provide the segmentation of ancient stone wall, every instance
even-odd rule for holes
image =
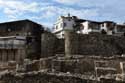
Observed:
[[[65,36],[64,34],[65,38],[65,54],[67,57],[77,54],[75,55],[79,54],[79,48],[78,50],[79,46],[79,42],[78,37],[76,34],[73,34],[76,32],[67,30],[66,32],[65,30]]]
[[[89,74],[94,75],[95,70],[94,65],[95,67],[94,62],[94,60],[88,59],[68,59],[64,60],[53,60],[52,65],[53,69],[58,72],[61,72],[68,73],[66,72],[70,73],[85,74]]]
[[[125,57],[124,60],[121,56],[121,59],[117,58],[117,59],[110,57],[96,57],[92,56],[94,57],[88,57],[72,58],[66,58],[53,60],[52,65],[54,72],[62,72],[70,74],[76,74],[89,75],[91,79],[91,77],[96,77],[101,80],[102,77],[107,78],[110,80],[114,79],[114,80],[118,79],[119,80],[124,80],[124,76],[122,76],[124,73],[123,74],[124,70],[120,63],[124,63]],[[111,82],[109,83],[113,83],[115,82]]]
[[[53,56],[59,53],[63,53],[62,52],[64,53],[64,41],[62,39],[58,39],[55,35],[49,32],[46,31],[42,34],[41,39],[41,57],[48,57]]]
[[[118,81],[111,79],[101,79],[100,81],[89,79],[87,79],[83,77],[83,78],[79,76],[70,75],[66,74],[68,75],[61,73],[57,74],[51,73],[43,73],[35,72],[32,72],[28,73],[24,73],[26,74],[21,73],[13,74],[9,73],[1,76],[0,82],[3,83],[125,83],[122,81]]]
[[[7,74],[3,76],[2,76],[1,80],[5,83],[95,83],[91,81],[92,82],[87,82],[87,80],[81,79],[76,77],[70,76],[62,76],[64,75],[57,76],[56,74],[54,75],[55,74],[50,75],[52,74],[40,73],[35,72],[37,73],[32,73],[32,71],[29,75],[28,73],[22,75],[20,74],[17,75]]]
[[[107,56],[120,55],[125,53],[125,37],[109,36],[110,35],[96,34],[90,34],[88,35],[78,34],[71,31],[65,31],[65,51],[66,55],[74,55],[72,54],[76,55],[74,54],[85,55],[99,55],[104,56],[102,55]]]
[[[56,36],[49,32],[44,32],[41,36],[41,57],[46,57],[53,56],[55,54],[56,50],[56,46],[57,42],[56,44],[57,40]]]
[[[101,57],[96,57],[92,56],[94,57],[81,57],[73,58],[75,57],[69,58],[60,57],[43,58],[39,60],[35,60],[31,61],[32,60],[26,60],[26,62],[24,62],[24,69],[27,71],[20,73],[22,72],[13,73],[8,73],[4,75],[1,79],[1,81],[5,81],[5,83],[25,83],[29,82],[34,83],[43,83],[41,82],[47,83],[51,82],[52,83],[56,83],[54,82],[61,83],[65,83],[69,82],[74,83],[94,83],[94,81],[90,80],[93,78],[93,79],[97,76],[103,76],[101,75],[105,74],[110,71],[110,69],[114,68],[117,71],[114,73],[116,77],[118,73],[122,75],[120,64],[120,62],[124,61],[125,59],[121,58],[122,59],[117,58],[117,59],[111,57],[107,58]],[[106,71],[104,72],[96,72],[95,67],[96,69],[96,66],[101,68],[101,70],[105,69],[106,67]],[[15,69],[15,63],[9,63],[8,66],[11,66],[6,70],[14,70],[9,68],[11,67]],[[113,79],[109,79],[110,82],[109,83],[116,83],[118,82],[115,82],[115,78]],[[95,64],[95,61],[101,62],[99,65]],[[102,80],[106,83],[108,83],[109,82],[104,81],[106,79],[100,79]],[[103,83],[104,82],[95,82],[96,83]],[[78,81],[79,78],[82,82]],[[105,64],[102,63],[103,62],[104,60]],[[50,74],[45,74],[48,72]],[[74,81],[74,79],[78,79]],[[96,75],[97,74],[99,75]],[[84,79],[81,79],[82,78]],[[85,80],[86,79],[88,80]],[[70,81],[67,81],[68,80]]]
[[[101,34],[90,34],[88,35],[78,34],[72,31],[65,31],[65,39],[60,39],[56,38],[53,34],[49,32],[45,32],[42,34],[41,41],[41,48],[42,46],[41,53],[42,51],[41,56],[42,57],[44,57],[53,56],[57,54],[65,54],[66,56],[77,55],[94,55],[99,56],[99,55],[103,56],[107,56],[120,55],[125,53],[125,37],[121,37],[105,35]]]
[[[65,54],[65,39],[58,39],[58,42],[56,43],[57,47],[56,50],[56,54]]]

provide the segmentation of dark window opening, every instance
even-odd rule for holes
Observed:
[[[64,24],[63,24],[65,28],[67,26],[65,22]]]
[[[19,36],[18,32],[16,35],[17,36]]]
[[[107,33],[103,28],[101,32],[103,34],[107,34]]]
[[[56,26],[56,29],[58,29],[58,26]]]
[[[13,60],[15,60],[16,52],[16,50],[13,50]]]
[[[26,37],[26,44],[28,44],[32,42],[32,37]]]
[[[125,38],[125,31],[123,35]]]
[[[104,24],[102,24],[102,27],[104,27]]]

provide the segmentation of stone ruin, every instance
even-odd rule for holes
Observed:
[[[27,82],[36,83],[86,83],[124,83],[125,81],[124,71],[125,71],[124,65],[125,63],[125,59],[124,55],[125,49],[124,37],[119,37],[102,35],[98,35],[94,34],[86,35],[77,34],[72,31],[65,31],[65,39],[61,40],[57,38],[52,34],[47,32],[42,35],[42,44],[43,46],[41,50],[41,58],[38,60],[34,60],[26,59],[21,63],[11,62],[6,63],[6,69],[2,70],[1,74],[0,72],[0,77],[1,83],[29,83]]]
[[[0,73],[0,79],[6,83],[25,83],[29,82],[34,83],[56,83],[69,83],[67,82],[74,83],[124,83],[124,66],[123,66],[125,62],[124,63],[125,57],[124,59],[122,58],[116,59],[116,57],[105,58],[103,57],[84,57],[82,56],[76,57],[75,56],[71,58],[57,57],[43,58],[39,60],[33,60],[33,61],[26,59],[23,65],[20,65],[16,66],[16,68],[12,70],[11,71],[7,69]],[[12,64],[11,66],[13,66]]]

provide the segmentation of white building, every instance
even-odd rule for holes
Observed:
[[[114,32],[115,32],[116,23],[115,23],[111,21],[98,22],[94,21],[86,20],[82,22],[81,25],[80,29],[80,33],[84,34],[95,33],[104,33],[108,35],[112,35],[113,33]]]
[[[103,30],[108,34],[106,35],[111,35],[116,32],[115,29],[116,25],[117,24],[111,21],[105,21],[101,23],[101,32]]]
[[[58,21],[54,24],[54,28],[53,33],[56,34],[57,37],[60,38],[64,38],[64,30],[74,30],[75,20],[76,17],[74,16],[70,16],[70,14],[67,15],[69,16],[64,17],[66,16],[61,16],[56,20]]]
[[[80,32],[80,33],[85,34],[94,33],[92,32],[96,33],[94,32],[99,33],[100,31],[100,22],[91,21],[85,20],[85,21],[81,23]]]
[[[98,33],[110,35],[118,36],[122,36],[124,35],[125,37],[125,24],[121,24],[120,26],[120,24],[116,24],[116,23],[112,21],[108,21],[98,22],[89,20],[79,19],[75,16],[70,16],[70,14],[67,15],[69,16],[64,17],[66,16],[61,16],[56,20],[58,21],[54,24],[54,28],[53,33],[59,38],[64,38],[64,30],[74,30],[78,33],[85,34]]]

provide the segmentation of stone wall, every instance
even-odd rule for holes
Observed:
[[[21,72],[17,71],[12,73],[11,72],[3,75],[1,79],[3,81],[5,81],[5,83],[25,83],[29,82],[34,83],[43,83],[41,82],[48,83],[69,83],[67,82],[74,83],[95,83],[91,80],[93,79],[94,80],[96,77],[97,76],[99,77],[105,74],[111,70],[108,68],[114,68],[117,71],[111,76],[115,75],[116,76],[120,74],[122,75],[122,70],[120,66],[120,62],[124,62],[125,58],[119,58],[105,57],[81,57],[83,56],[77,57],[79,56],[75,57],[73,56],[72,58],[58,57],[43,58],[39,60],[32,60],[34,61],[29,60],[25,60],[24,64],[24,68],[26,71]],[[107,70],[104,72],[100,72],[94,73],[96,72],[95,70],[96,66],[99,67],[103,67],[100,69],[103,70],[102,68],[107,68],[110,70],[105,69]],[[15,63],[10,63],[7,65],[15,69]],[[114,81],[116,77],[113,79],[108,78],[107,80],[111,81],[110,83],[118,83]],[[102,64],[102,63],[98,65],[96,64],[95,66],[95,61],[105,62],[105,64]],[[104,78],[100,80],[102,80],[105,82],[104,83],[108,83],[104,81],[105,78]],[[96,83],[103,83],[103,82],[95,82]],[[9,68],[8,66],[8,70],[13,70]],[[96,75],[97,73],[98,75]],[[47,74],[48,73],[50,74]],[[77,80],[74,80],[75,79]],[[67,81],[68,80],[70,81]]]
[[[30,72],[32,73],[27,74],[29,73],[22,74],[21,76],[21,74],[15,75],[11,74],[11,73],[3,75],[1,79],[4,83],[95,83],[91,81],[92,82],[87,82],[87,80],[78,78],[78,77],[69,76],[61,75],[59,76],[55,74],[40,73],[35,72],[37,73]]]
[[[53,56],[59,53],[64,53],[64,40],[60,39],[59,39],[53,34],[49,32],[45,31],[41,36],[41,57],[48,57]]]
[[[6,71],[6,70],[9,71],[15,71],[16,69],[17,62],[15,61],[9,61],[7,62],[1,62],[0,67],[0,73]]]
[[[53,34],[49,32],[45,32],[42,34],[41,41],[41,48],[42,46],[41,53],[42,51],[41,56],[42,57],[46,57],[53,56],[57,54],[65,54],[66,56],[73,55],[94,55],[99,56],[99,55],[103,56],[107,56],[120,55],[125,53],[125,37],[120,37],[107,35],[101,34],[87,34],[89,35],[78,34],[72,31],[65,31],[65,39],[61,39],[55,38],[57,37]]]
[[[115,79],[120,80],[124,80],[124,75],[123,77],[124,73],[123,74],[124,70],[124,66],[123,68],[120,63],[124,63],[125,58],[121,57],[122,58],[116,57],[96,57],[92,56],[94,57],[87,57],[71,58],[66,58],[58,59],[54,59],[52,63],[52,68],[54,71],[55,72],[61,72],[71,74],[76,74],[89,75],[90,78],[93,77],[100,79],[100,80],[104,78],[104,79],[107,78],[111,80],[112,79],[117,80]],[[113,83],[115,82],[110,82]]]
[[[91,74],[92,75],[93,74],[94,76],[95,69],[94,68],[95,64],[94,66],[94,61],[90,59],[69,59],[65,60],[53,60],[52,65],[54,66],[52,66],[54,70],[58,72],[61,72],[68,73],[66,72],[70,73],[85,74]]]
[[[47,73],[35,72],[32,72],[28,73],[24,73],[26,74],[21,73],[17,73],[15,74],[9,73],[1,76],[0,83],[125,83],[122,81],[118,81],[111,79],[101,79],[100,81],[89,79],[87,79],[83,77],[83,78],[79,76],[70,75],[61,73],[56,74],[52,73]]]
[[[107,56],[120,55],[125,53],[125,37],[109,36],[110,35],[96,34],[92,34],[86,35],[74,33],[73,31],[65,31],[65,51],[66,55],[73,55],[77,54],[82,55],[96,55]]]

